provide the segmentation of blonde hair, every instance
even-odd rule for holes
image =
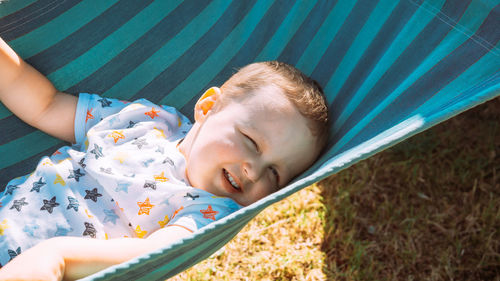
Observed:
[[[293,66],[282,62],[271,61],[250,64],[242,68],[225,82],[220,88],[223,93],[222,97],[227,98],[235,97],[258,89],[264,86],[273,85],[283,90],[286,96],[295,106],[298,110],[308,121],[309,128],[313,136],[317,137],[318,144],[320,150],[326,144],[328,137],[328,110],[322,88],[317,82],[304,74],[299,70]]]

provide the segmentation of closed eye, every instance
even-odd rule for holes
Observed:
[[[276,181],[277,190],[278,188],[279,190],[280,177],[279,173],[277,169],[273,167],[270,167],[270,168],[272,172],[274,177],[275,177]]]
[[[251,142],[257,152],[260,152],[260,149],[257,143],[249,136],[244,133],[241,134],[245,137],[245,138]]]

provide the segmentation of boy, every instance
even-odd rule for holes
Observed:
[[[173,108],[157,106],[143,99],[130,104],[83,93],[78,97],[58,92],[46,78],[20,59],[6,43],[0,40],[0,100],[15,114],[32,126],[75,145],[60,148],[52,157],[43,157],[33,174],[12,180],[1,197],[0,224],[0,262],[5,265],[0,271],[1,279],[75,279],[156,249],[191,234],[199,228],[240,208],[251,204],[282,187],[313,163],[326,141],[327,108],[319,86],[290,65],[275,62],[257,63],[244,67],[219,88],[210,88],[200,98],[194,108],[195,124],[191,124]],[[26,264],[30,265],[30,271],[22,270]]]

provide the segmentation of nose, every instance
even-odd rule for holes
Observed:
[[[250,181],[255,182],[259,180],[263,173],[265,169],[264,165],[261,163],[257,161],[247,161],[242,164],[243,173]]]

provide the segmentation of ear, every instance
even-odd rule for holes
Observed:
[[[204,120],[208,115],[208,114],[212,109],[216,102],[219,98],[221,94],[221,92],[220,88],[216,87],[211,87],[213,88],[208,89],[199,99],[196,104],[194,110],[194,115],[195,121],[200,122]]]

